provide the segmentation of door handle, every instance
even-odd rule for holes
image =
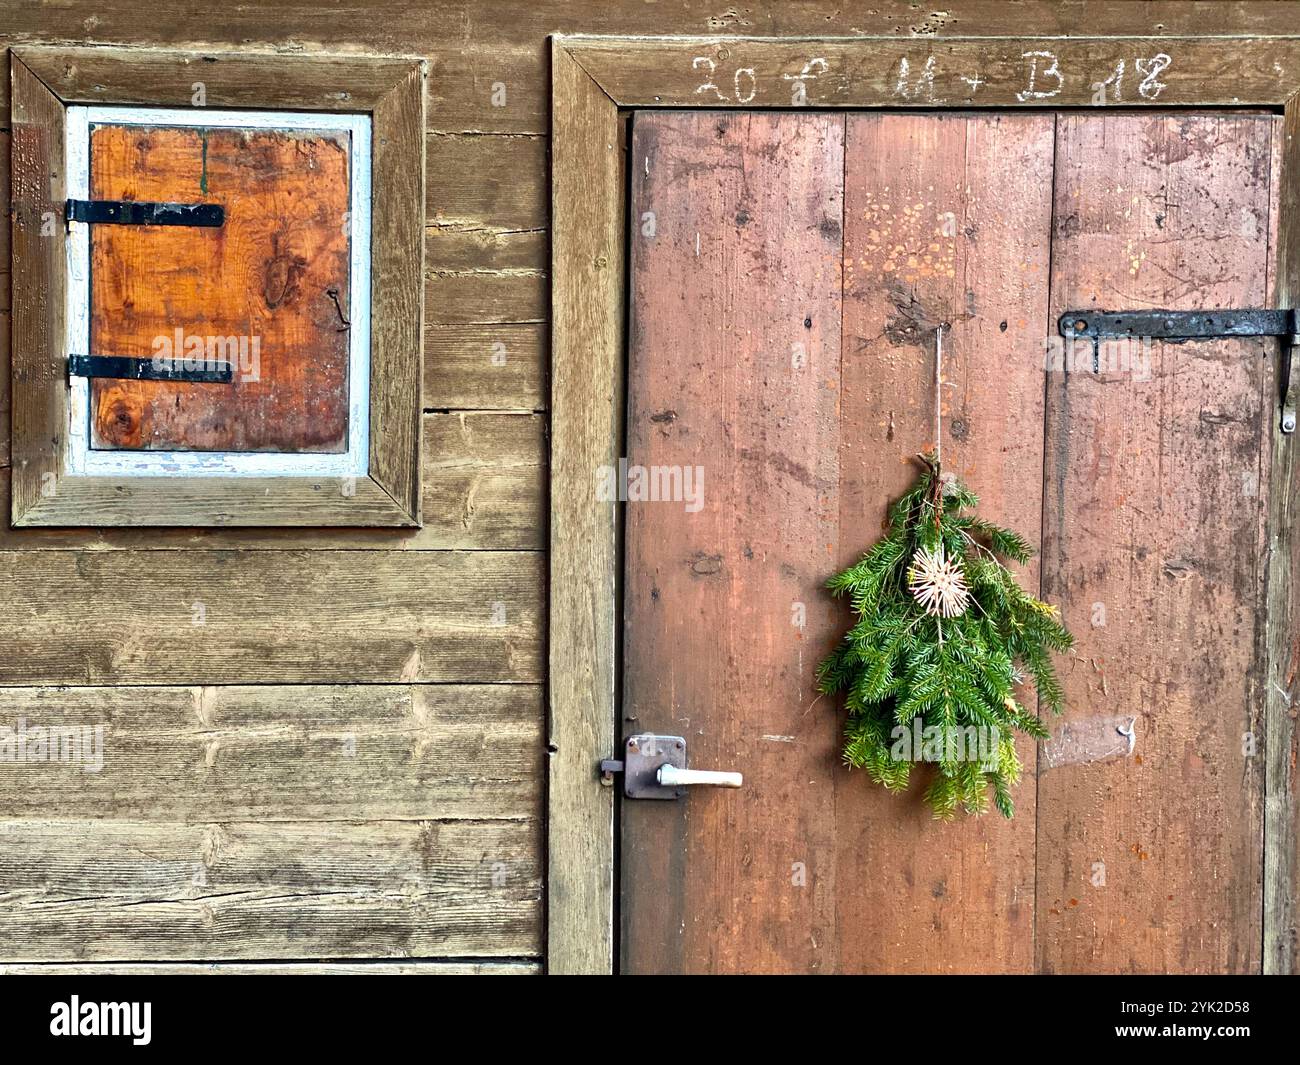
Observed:
[[[677,799],[686,796],[686,786],[704,785],[739,789],[744,781],[740,772],[692,770],[687,768],[687,751],[685,737],[644,733],[627,737],[624,743],[624,757],[620,759],[605,759],[599,765],[602,783],[612,786],[614,774],[622,773],[624,795],[631,799]]]
[[[665,787],[673,787],[691,785],[706,785],[733,788],[740,788],[743,783],[742,773],[737,772],[683,769],[666,763],[658,768],[656,776],[658,783]]]

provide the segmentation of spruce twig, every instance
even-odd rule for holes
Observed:
[[[1069,649],[1073,642],[1056,609],[1023,590],[1006,564],[1026,562],[1033,552],[1021,535],[972,515],[979,498],[958,482],[944,485],[937,454],[918,455],[922,469],[915,485],[890,507],[885,534],[859,561],[827,582],[832,593],[849,598],[856,622],[818,668],[818,686],[823,693],[842,693],[846,710],[844,759],[890,790],[907,788],[915,760],[937,761],[936,773],[924,795],[938,818],[951,818],[960,809],[977,815],[987,809],[991,785],[994,804],[1005,817],[1013,816],[1012,790],[1022,771],[1013,740],[1016,730],[1044,739],[1049,733],[1039,716],[1016,701],[1015,684],[1026,677],[1036,689],[1040,706],[1059,713],[1063,696],[1051,656]],[[969,729],[984,730],[986,758],[954,757],[947,739]],[[932,759],[925,750],[900,752],[918,734],[940,736],[943,749]],[[954,590],[939,582],[925,590],[911,584],[919,569],[921,579],[958,584]],[[939,602],[958,613],[941,616]],[[919,552],[926,565],[916,566]]]

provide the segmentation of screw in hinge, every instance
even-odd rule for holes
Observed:
[[[1296,350],[1300,347],[1300,335],[1293,334],[1283,343],[1279,368],[1280,382],[1280,390],[1282,398],[1281,423],[1281,431],[1285,434],[1293,434],[1296,428],[1296,401],[1292,378],[1293,361]]]

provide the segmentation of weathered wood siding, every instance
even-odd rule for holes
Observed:
[[[435,122],[428,132],[427,291],[423,481],[425,525],[421,530],[13,529],[0,518],[0,725],[103,725],[105,762],[97,773],[75,765],[0,765],[0,963],[7,972],[147,962],[151,972],[242,971],[199,961],[283,958],[298,971],[527,972],[539,969],[542,952],[544,747],[542,686],[547,396],[546,140],[542,126],[515,137],[453,132]],[[9,483],[8,44],[44,42],[106,43],[89,5],[70,20],[5,3],[0,32],[6,59],[0,110],[0,490]],[[262,44],[231,26],[223,43],[204,28],[161,27],[120,44],[268,49],[323,29],[318,11],[265,8]],[[374,38],[381,21],[426,24],[443,17],[427,5],[408,4],[388,13],[356,9],[352,27],[320,36],[312,49],[411,53],[420,47]],[[309,966],[315,958],[418,959],[389,966]],[[443,72],[433,102],[457,91]]]

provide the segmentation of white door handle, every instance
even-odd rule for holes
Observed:
[[[741,772],[704,771],[684,768],[687,758],[686,737],[643,733],[626,737],[623,744],[624,759],[603,759],[599,764],[602,783],[611,784],[616,773],[623,773],[623,793],[627,799],[677,800],[686,796],[685,785],[709,785],[728,788],[740,788],[743,782]]]
[[[678,768],[668,764],[659,767],[657,771],[657,781],[661,786],[668,787],[691,785],[708,785],[733,788],[741,788],[743,781],[742,773],[736,772],[695,770]]]

